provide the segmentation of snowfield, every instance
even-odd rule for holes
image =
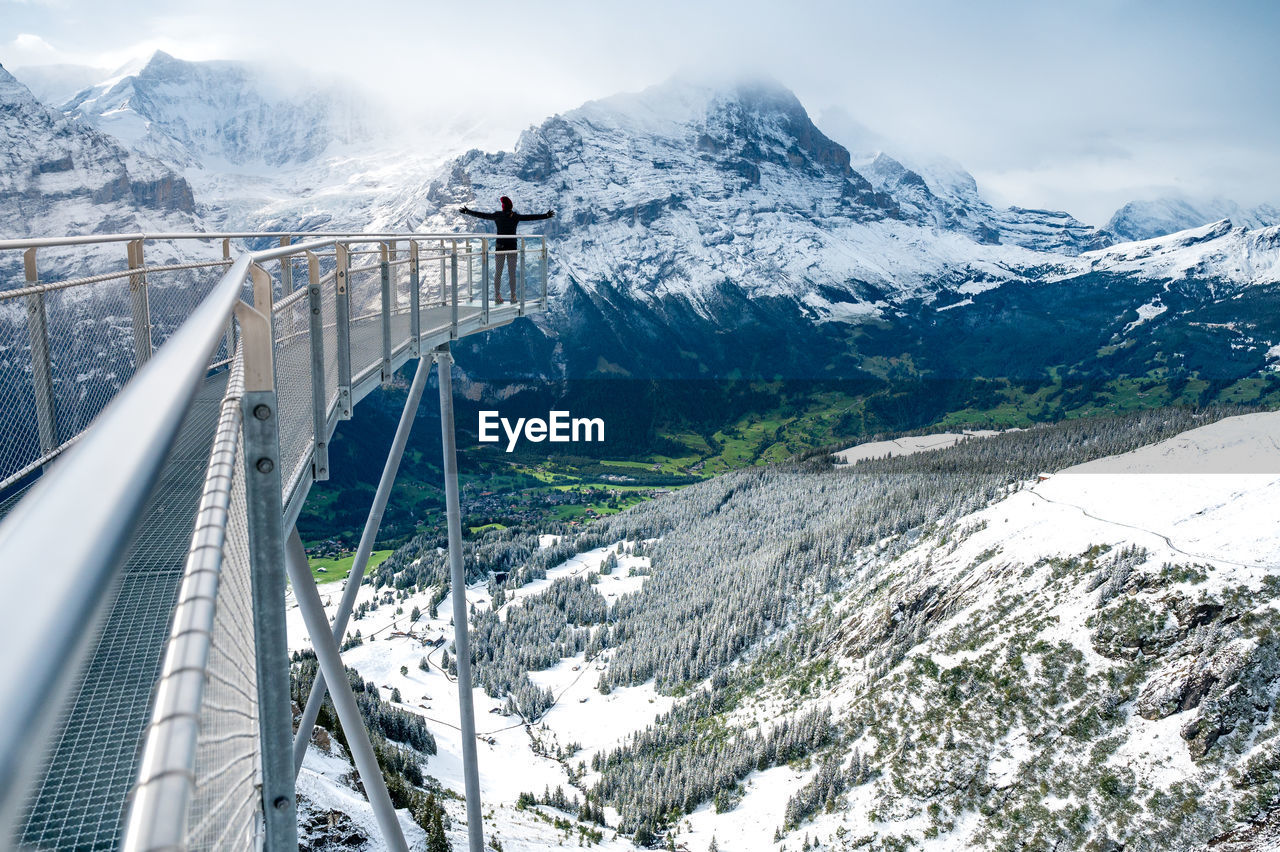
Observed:
[[[834,454],[841,464],[850,464],[862,460],[893,457],[946,448],[968,439],[988,437],[999,433],[992,430],[964,430],[958,433],[946,432],[863,443],[838,452]]]
[[[593,752],[617,745],[620,738],[651,723],[655,715],[669,709],[674,699],[656,694],[651,685],[618,689],[603,697],[597,690],[599,663],[587,663],[579,656],[532,675],[534,682],[557,695],[557,703],[532,727],[516,716],[502,715],[502,702],[489,697],[478,687],[473,690],[478,739],[478,762],[486,816],[486,837],[498,836],[509,850],[559,848],[566,835],[528,812],[514,809],[519,793],[571,787],[565,765],[545,753],[576,742],[583,749],[574,760],[589,759]],[[452,599],[447,595],[432,614],[425,613],[430,594],[423,592],[395,605],[383,605],[362,619],[350,621],[348,636],[359,630],[366,642],[343,653],[345,663],[379,686],[382,699],[389,702],[392,688],[400,689],[404,701],[396,706],[422,716],[436,739],[438,752],[426,761],[425,771],[461,797],[464,787],[456,681],[440,668],[441,651],[453,648]],[[298,790],[315,804],[312,810],[345,812],[369,838],[379,837],[369,803],[349,786],[355,772],[347,760],[334,757],[312,744],[298,782]],[[499,613],[548,588],[554,580],[595,571],[617,544],[582,553],[549,571],[546,579],[534,581],[509,597]],[[600,576],[596,586],[608,601],[639,588],[646,578],[626,575],[631,567],[647,567],[647,557],[621,556],[614,574]],[[309,635],[290,590],[287,626],[291,651],[310,647]],[[456,850],[466,846],[465,810],[460,799],[444,801],[453,823],[449,833]],[[318,586],[331,619],[346,581],[336,580]],[[466,589],[469,607],[490,607],[492,598],[482,584]],[[399,816],[411,846],[426,837],[403,810]],[[364,584],[355,604],[373,601],[382,593]],[[423,617],[411,624],[408,617],[415,605],[423,609]],[[630,842],[615,844],[607,840],[600,848],[631,848]],[[444,647],[428,647],[423,640],[446,639]],[[556,536],[543,536],[545,546],[555,543]],[[428,661],[428,671],[418,668],[424,656]]]

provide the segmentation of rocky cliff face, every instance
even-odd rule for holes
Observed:
[[[153,223],[149,230],[190,230],[195,204],[191,188],[184,178],[152,159],[125,149],[115,140],[41,105],[22,84],[0,67],[0,203],[0,226],[6,236],[42,235],[126,229],[142,230],[142,222]],[[169,227],[153,227],[159,223],[170,223]]]

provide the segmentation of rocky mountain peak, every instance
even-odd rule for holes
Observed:
[[[1238,226],[1249,228],[1263,228],[1280,223],[1280,210],[1273,205],[1263,204],[1250,209],[1228,199],[1196,199],[1179,196],[1168,196],[1153,199],[1133,201],[1123,205],[1112,217],[1104,229],[1125,240],[1141,241],[1179,232],[1226,219]]]
[[[105,221],[124,226],[142,210],[161,216],[194,213],[194,198],[186,181],[154,160],[126,151],[116,141],[43,106],[25,86],[4,69],[0,67],[0,233],[11,235],[76,232],[98,228]]]
[[[443,208],[476,192],[481,199],[506,187],[535,207],[554,206],[580,226],[606,218],[648,224],[672,214],[702,214],[708,222],[714,217],[708,203],[727,203],[743,212],[776,211],[806,217],[866,221],[900,218],[896,204],[851,168],[848,152],[817,129],[794,94],[770,80],[715,84],[681,76],[649,89],[590,102],[524,132],[513,152],[489,155],[474,151],[463,157],[427,195]]]
[[[332,145],[353,139],[362,124],[338,93],[327,90],[287,91],[272,82],[269,75],[243,63],[226,61],[192,62],[158,51],[137,72],[115,77],[84,91],[63,106],[63,110],[120,139],[135,149],[180,168],[197,167],[216,170],[259,166],[278,167],[313,161]]]

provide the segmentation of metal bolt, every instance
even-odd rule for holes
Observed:
[[[310,294],[313,295],[319,295],[320,291],[318,287],[313,287],[311,288],[310,289]]]
[[[269,406],[265,404],[259,404],[254,409],[254,414],[255,418],[264,421],[270,418],[271,414],[271,410]]]
[[[312,311],[311,311],[313,315],[319,315],[320,313],[320,309],[318,308],[312,308]]]
[[[264,457],[259,459],[256,463],[256,469],[261,473],[266,474],[271,473],[274,468],[274,464],[272,460]]]
[[[319,471],[320,474],[323,475],[327,474],[327,469],[322,467]]]
[[[288,799],[283,796],[279,796],[272,803],[274,808],[279,811],[283,811],[288,807],[289,803]]]

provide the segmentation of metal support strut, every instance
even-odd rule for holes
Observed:
[[[331,695],[352,755],[385,843],[394,852],[408,852],[408,848],[362,718],[342,664],[338,644],[329,631],[329,626],[319,594],[307,562],[306,554],[295,526],[291,533],[286,548],[286,563],[290,579],[319,663],[319,669],[334,686]]]
[[[393,305],[393,295],[389,261],[393,259],[393,251],[389,243],[380,243],[381,310],[382,350],[381,380],[384,385],[390,382],[393,376],[392,365],[391,316]]]
[[[291,718],[288,671],[290,667],[284,618],[285,604],[284,544],[278,401],[275,391],[271,323],[271,280],[260,267],[253,266],[254,307],[239,302],[236,307],[244,342],[245,391],[242,397],[245,485],[257,668],[258,709],[262,760],[262,796],[266,832],[264,848],[270,852],[297,848],[297,823],[294,776],[289,765]]]
[[[321,280],[319,259],[312,251],[305,252],[308,265],[309,327],[313,420],[313,465],[312,476],[317,481],[328,481],[327,418],[327,401],[326,397]]]
[[[336,642],[341,643],[351,614],[398,470],[430,369],[430,361],[420,359],[404,407],[353,562],[331,631]],[[307,747],[327,689],[327,680],[321,671],[316,678],[301,717],[293,748],[293,758],[295,775],[301,768]]]
[[[132,314],[132,323],[135,346],[136,365],[139,369],[152,355],[151,329],[148,291],[144,267],[143,240],[131,240],[127,245],[127,255],[130,269],[140,270],[129,278]]]
[[[468,630],[468,613],[463,562],[459,493],[451,379],[452,358],[449,346],[445,344],[435,350],[439,386],[451,586],[464,772],[469,852],[483,852],[483,829],[481,811]]]

